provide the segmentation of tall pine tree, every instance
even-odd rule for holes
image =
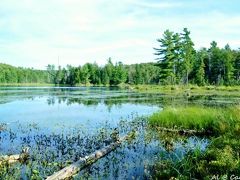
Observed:
[[[187,28],[184,28],[181,38],[183,40],[181,41],[182,47],[182,68],[185,79],[184,81],[188,86],[189,79],[189,75],[192,69],[194,60],[195,59],[195,55],[194,44],[191,39],[190,36],[190,30],[189,32]]]
[[[175,48],[173,40],[173,32],[166,30],[163,35],[163,37],[162,39],[158,39],[156,40],[160,43],[160,47],[158,48],[154,48],[154,49],[156,52],[154,54],[160,57],[156,58],[158,61],[158,65],[160,68],[160,79],[162,83],[171,84],[175,84],[175,81],[176,77],[174,64],[175,62]]]

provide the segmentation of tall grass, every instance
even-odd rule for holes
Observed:
[[[164,109],[160,112],[154,113],[149,119],[149,124],[152,126],[158,126],[170,128],[185,129],[192,129],[202,131],[210,131],[214,134],[223,134],[227,132],[232,132],[240,134],[240,106],[237,106],[229,108],[218,108],[204,107],[194,106],[192,107],[178,107],[176,108],[172,107],[168,107]]]
[[[163,85],[165,86],[159,85],[131,85],[129,89],[131,89],[137,92],[146,93],[156,93],[171,94],[175,94],[184,95],[187,93],[192,95],[197,94],[204,95],[209,94],[226,95],[230,95],[239,96],[240,86],[201,86],[193,85],[189,84],[188,86],[184,85]]]
[[[185,156],[183,160],[177,163],[166,161],[160,161],[156,163],[153,172],[153,179],[169,179],[173,177],[177,179],[203,179],[212,179],[216,174],[219,175],[219,180],[222,177],[229,177],[233,174],[238,175],[240,172],[240,154],[239,156],[240,144],[239,138],[240,132],[240,106],[237,106],[225,108],[220,108],[194,106],[190,107],[168,107],[163,110],[152,115],[149,119],[149,124],[154,127],[158,126],[170,128],[187,129],[206,131],[210,130],[213,134],[213,136],[209,136],[211,142],[205,153],[191,152]]]

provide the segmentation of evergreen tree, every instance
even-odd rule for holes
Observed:
[[[214,41],[210,43],[212,44],[211,45],[209,49],[208,68],[208,79],[211,84],[219,84],[222,77],[221,73],[223,69],[223,65],[220,61],[221,57],[221,51],[219,47],[217,47],[217,43]]]
[[[175,66],[174,68],[175,62],[175,49],[173,39],[173,32],[166,30],[163,35],[163,38],[161,39],[157,39],[157,40],[160,44],[160,48],[154,48],[155,52],[156,51],[155,55],[160,56],[156,59],[158,60],[158,64],[160,68],[160,79],[161,79],[163,83],[171,84],[175,84],[175,77],[176,79],[175,70]]]
[[[203,49],[197,53],[197,58],[195,63],[196,65],[196,78],[195,76],[196,81],[195,79],[196,84],[200,85],[201,86],[205,85],[205,67],[204,58],[205,60],[207,53],[206,55],[206,51],[207,50]]]
[[[61,66],[58,66],[58,71],[57,69],[56,75],[54,79],[54,83],[57,85],[60,85],[63,77],[63,75],[62,71]]]
[[[89,83],[89,78],[90,76],[89,71],[88,64],[86,64],[82,66],[81,73],[81,80],[82,84],[86,84],[85,85]]]
[[[0,83],[54,83],[57,85],[69,85],[73,86],[77,84],[88,84],[97,85],[101,84],[108,85],[117,85],[122,83],[137,84],[160,84],[174,84],[182,82],[186,84],[191,83],[195,83],[199,85],[211,84],[216,85],[240,85],[240,50],[232,50],[228,44],[223,48],[219,48],[214,40],[209,49],[204,48],[197,51],[194,50],[194,45],[190,37],[190,32],[185,28],[182,34],[172,32],[168,30],[165,31],[162,38],[157,40],[160,45],[159,48],[154,48],[158,61],[155,63],[145,63],[128,65],[124,65],[120,62],[113,65],[111,58],[109,58],[106,65],[101,67],[96,63],[87,63],[82,66],[75,67],[68,65],[64,68],[59,66],[56,70],[54,65],[48,65],[46,70],[37,70],[30,68],[19,68],[5,64],[0,64]]]
[[[113,74],[114,68],[114,66],[112,62],[111,58],[109,58],[106,65],[105,66],[107,74],[107,75],[109,78],[109,84],[112,85],[114,84]]]
[[[54,81],[56,74],[55,66],[53,65],[48,64],[47,66],[48,78],[48,82],[50,83],[54,83]]]
[[[175,55],[174,64],[174,73],[176,77],[176,83],[179,83],[182,77],[182,69],[181,65],[182,61],[182,45],[181,38],[179,34],[180,33],[175,33],[173,36],[174,48],[175,46],[174,51],[174,57]]]
[[[236,83],[236,84],[240,85],[240,48],[238,51],[234,51],[234,56],[235,60],[234,65],[234,75]]]
[[[101,72],[102,76],[102,84],[105,85],[109,85],[110,83],[110,79],[108,75],[107,69],[105,66],[102,70],[102,74]]]
[[[232,82],[233,77],[234,73],[233,63],[234,59],[232,58],[234,58],[233,53],[229,45],[227,44],[223,50],[222,49],[223,53],[223,62],[224,66],[223,70],[224,82],[225,85],[230,85]]]
[[[113,71],[113,85],[117,85],[123,83],[125,83],[127,79],[127,72],[122,63],[123,62],[118,62],[118,64],[117,62]]]
[[[189,75],[192,69],[193,65],[193,64],[195,57],[194,43],[192,41],[190,37],[190,31],[187,30],[187,28],[184,28],[181,39],[182,39],[181,44],[182,44],[181,49],[182,47],[182,62],[183,72],[185,75],[185,81],[187,85],[189,80]]]
[[[142,77],[141,72],[141,68],[139,64],[136,64],[135,67],[135,71],[134,82],[137,86],[137,84],[142,84]]]

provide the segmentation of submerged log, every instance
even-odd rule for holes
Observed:
[[[80,171],[87,166],[92,164],[109,153],[114,150],[119,146],[120,146],[122,142],[130,138],[131,138],[132,134],[131,134],[119,139],[115,142],[114,142],[107,146],[101,149],[96,151],[90,155],[79,159],[79,160],[72,164],[59,171],[48,177],[47,176],[47,180],[58,180],[67,179],[78,173]]]
[[[11,155],[0,156],[0,165],[4,163],[13,164],[11,163],[20,162],[25,162],[29,157],[29,148],[25,148],[23,149],[21,154]]]
[[[183,129],[173,129],[161,127],[157,127],[157,130],[162,131],[173,133],[177,133],[183,135],[209,135],[213,134],[213,132],[208,130],[207,131],[203,130],[201,131],[197,130]]]
[[[179,129],[174,129],[162,127],[157,127],[157,130],[161,131],[172,132],[182,134],[194,134],[198,132],[199,131],[193,130]]]
[[[4,163],[5,162],[9,163],[10,164],[14,163],[20,160],[20,158],[21,154],[17,154],[15,155],[9,155],[1,156],[0,159],[0,165]]]

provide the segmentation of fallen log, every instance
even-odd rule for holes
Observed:
[[[127,140],[132,137],[133,137],[133,133],[131,134],[130,132],[130,134],[122,138],[121,138],[107,146],[101,149],[96,151],[90,155],[79,159],[79,160],[72,164],[55,173],[47,178],[46,180],[60,180],[67,179],[78,173],[80,171],[87,166],[94,163],[95,162],[117,148],[119,146],[120,146],[123,141]]]
[[[15,154],[17,155],[9,155],[1,156],[0,159],[0,165],[5,162],[9,163],[10,164],[14,163],[18,161],[19,161],[21,155],[19,154]]]
[[[13,164],[11,163],[20,162],[24,162],[29,158],[29,154],[28,150],[30,149],[27,148],[25,148],[23,149],[21,154],[11,155],[0,156],[0,165],[4,163]]]
[[[177,133],[183,135],[210,135],[214,132],[207,130],[208,131],[202,130],[201,131],[199,130],[182,129],[173,129],[162,127],[156,127],[157,130],[162,131],[173,133]]]

